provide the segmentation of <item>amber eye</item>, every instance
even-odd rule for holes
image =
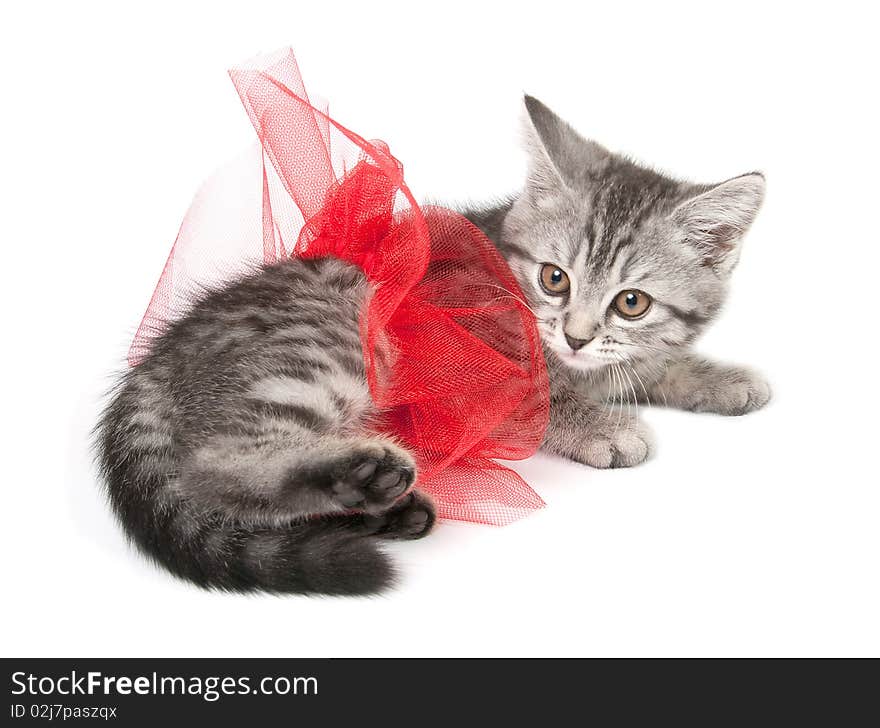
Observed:
[[[560,268],[553,264],[544,264],[541,269],[540,275],[540,279],[542,286],[546,292],[552,295],[562,295],[568,292],[570,287],[570,282],[566,273]]]
[[[647,312],[651,305],[652,300],[648,294],[638,290],[623,290],[614,299],[613,306],[616,312],[625,318],[630,319],[636,319],[641,317]]]

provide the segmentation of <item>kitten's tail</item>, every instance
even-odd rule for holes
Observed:
[[[377,593],[389,587],[395,578],[390,561],[376,546],[373,540],[335,521],[328,519],[299,522],[276,528],[249,528],[225,523],[216,517],[201,517],[188,511],[186,504],[179,502],[148,500],[142,497],[146,484],[142,481],[137,492],[121,496],[122,490],[109,481],[110,499],[131,538],[144,553],[178,576],[207,588],[244,592],[257,590],[284,593],[343,595],[361,595]]]
[[[111,505],[131,538],[141,551],[176,575],[207,588],[244,592],[257,590],[284,593],[343,595],[363,595],[381,592],[394,582],[394,572],[389,560],[377,547],[374,540],[335,519],[318,519],[284,524],[277,527],[250,528],[232,523],[218,515],[200,512],[169,488],[169,474],[176,470],[173,449],[154,448],[150,453],[133,451],[130,438],[124,444],[115,438],[113,426],[105,419],[98,432],[99,465],[103,473]]]

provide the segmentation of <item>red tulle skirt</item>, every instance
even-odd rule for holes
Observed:
[[[458,213],[436,206],[420,207],[404,182],[402,167],[383,142],[365,140],[337,123],[307,96],[293,53],[287,51],[229,72],[260,139],[259,159],[241,160],[235,169],[215,176],[198,195],[183,224],[129,354],[129,362],[136,367],[166,322],[185,314],[203,285],[230,279],[258,263],[272,263],[290,256],[309,258],[334,256],[360,266],[373,289],[361,317],[360,332],[368,384],[374,401],[382,414],[379,427],[414,452],[419,468],[417,487],[434,497],[439,517],[504,525],[543,505],[542,499],[514,472],[496,461],[523,459],[535,453],[542,440],[549,415],[549,388],[537,325],[507,264],[484,234]]]

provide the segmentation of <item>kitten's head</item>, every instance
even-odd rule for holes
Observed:
[[[527,184],[505,219],[500,242],[538,319],[545,346],[572,368],[592,371],[617,362],[652,359],[691,343],[720,308],[725,296],[729,277],[738,259],[741,239],[756,216],[764,195],[764,177],[754,172],[714,185],[697,185],[674,180],[637,164],[579,136],[572,128],[536,99],[526,96],[526,131],[530,160]]]

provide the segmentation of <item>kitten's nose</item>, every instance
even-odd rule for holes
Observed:
[[[592,341],[592,339],[579,339],[572,337],[566,333],[564,333],[565,338],[568,344],[572,350],[576,351],[580,349]]]

